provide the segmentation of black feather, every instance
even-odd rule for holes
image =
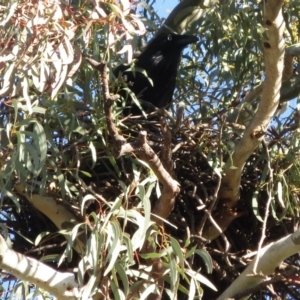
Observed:
[[[188,45],[198,41],[197,37],[190,35],[179,35],[168,33],[163,33],[153,39],[139,57],[135,60],[134,65],[127,65],[123,64],[117,67],[113,72],[116,77],[121,75],[127,84],[129,89],[134,93],[137,99],[149,102],[159,108],[165,107],[172,102],[173,93],[175,88],[177,72],[182,50]],[[126,116],[130,113],[134,115],[141,113],[137,106],[133,104],[133,100],[125,89],[122,89],[119,93],[123,98],[127,99],[126,104],[131,108],[123,112]],[[143,72],[144,69],[147,73]]]

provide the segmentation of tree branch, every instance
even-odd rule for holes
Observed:
[[[21,184],[16,184],[14,187],[17,192],[24,197],[39,211],[49,218],[56,226],[59,230],[66,229],[71,229],[78,221],[75,215],[68,210],[54,199],[52,197],[44,196],[37,194],[28,193],[24,190],[24,186]],[[85,255],[85,246],[86,240],[79,235],[74,244],[74,248],[81,257]]]
[[[119,97],[119,95],[110,95],[108,79],[107,78],[107,66],[105,62],[103,62],[99,63],[92,59],[88,58],[86,58],[89,63],[96,69],[100,72],[101,79],[102,85],[102,93],[104,100],[104,107],[106,119],[107,127],[110,135],[113,140],[114,147],[114,155],[118,156],[118,152],[120,151],[120,148],[126,141],[123,136],[119,134],[117,129],[113,121],[112,107],[115,100],[116,101]]]
[[[93,60],[93,65],[100,71],[103,87],[104,104],[107,124],[110,135],[113,140],[114,148],[114,156],[118,157],[127,154],[137,154],[142,160],[146,162],[157,177],[159,181],[163,186],[162,195],[156,203],[153,209],[152,219],[160,225],[162,225],[162,220],[168,217],[172,210],[175,202],[175,198],[179,191],[179,185],[170,175],[164,167],[159,158],[148,144],[146,139],[147,135],[146,131],[141,131],[136,142],[130,143],[126,143],[126,140],[120,135],[119,135],[116,127],[113,121],[112,112],[112,104],[114,100],[114,96],[110,96],[108,83],[106,73],[107,75],[107,68],[105,63],[98,64]]]
[[[265,3],[265,11],[264,22],[268,39],[263,43],[265,51],[265,80],[263,85],[262,98],[257,111],[252,121],[246,129],[242,138],[237,144],[231,159],[224,170],[226,175],[223,179],[219,197],[226,201],[227,207],[232,207],[239,198],[239,189],[242,171],[245,163],[248,158],[259,144],[263,138],[270,122],[278,106],[280,97],[280,90],[281,86],[284,61],[284,41],[283,36],[284,26],[284,22],[281,9],[282,9],[283,0],[270,0]]]
[[[146,138],[147,134],[144,130],[139,133],[138,141],[131,143],[127,143],[122,146],[120,150],[119,155],[131,154],[134,153],[144,161],[147,163],[158,179],[163,186],[162,194],[156,203],[152,211],[153,215],[151,219],[160,225],[164,222],[161,220],[168,217],[172,210],[175,202],[175,198],[179,191],[179,186],[177,182],[170,175],[164,167],[159,158],[152,149],[147,143]],[[155,217],[158,216],[159,218]]]
[[[300,56],[300,43],[290,46],[285,49],[284,63],[282,79],[283,83],[280,92],[280,103],[286,102],[298,96],[300,92],[300,79],[294,80],[290,80],[294,73],[293,63],[294,61],[294,57]],[[243,109],[246,103],[252,103],[262,94],[263,88],[263,84],[260,84],[253,89],[248,92],[241,104],[239,104],[236,110],[228,116],[227,121],[230,122],[236,122],[239,124],[247,125],[251,118],[248,111]]]
[[[271,275],[278,266],[287,258],[300,251],[300,227],[296,232],[285,237],[281,239],[262,248],[258,254],[256,273],[257,274],[253,274],[254,265],[257,259],[253,259],[251,263],[235,281],[230,285],[226,291],[219,296],[217,300],[224,300],[253,287],[265,281],[266,276]]]
[[[0,234],[0,268],[5,270],[19,279],[35,284],[39,287],[46,290],[59,299],[64,300],[74,300],[79,299],[81,293],[77,282],[73,273],[61,273],[42,263],[36,260],[9,249],[3,237]]]
[[[179,34],[182,34],[196,22],[201,18],[204,13],[206,9],[212,6],[218,2],[218,0],[184,0],[179,3],[172,11],[156,34],[155,37],[161,33],[173,31]]]

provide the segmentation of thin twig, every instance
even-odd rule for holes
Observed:
[[[266,143],[267,142],[263,141],[263,144],[266,151],[267,159],[267,167],[268,165],[270,179],[269,180],[267,190],[268,196],[268,200],[266,206],[265,214],[263,222],[263,226],[262,231],[261,238],[259,242],[258,249],[253,268],[253,273],[256,274],[257,267],[260,256],[261,249],[266,235],[267,222],[269,214],[269,210],[271,203],[272,199],[273,183],[273,171],[271,165],[271,161],[268,148]]]
[[[99,63],[91,59],[87,58],[88,62],[96,69],[99,70],[101,78],[102,84],[102,93],[104,100],[104,107],[106,119],[107,127],[110,135],[113,140],[114,148],[114,153],[112,154],[117,155],[120,149],[120,148],[126,141],[124,137],[118,133],[118,131],[113,121],[113,119],[112,108],[114,103],[119,97],[119,95],[110,95],[109,86],[107,76],[107,66],[105,62],[103,62]]]
[[[198,234],[201,235],[206,222],[207,218],[209,218],[211,222],[215,227],[220,234],[222,234],[222,231],[220,227],[215,225],[217,224],[216,223],[211,215],[212,212],[217,202],[219,190],[220,190],[222,178],[217,172],[215,172],[218,177],[217,185],[214,192],[213,199],[209,206],[205,211],[205,215],[202,219],[199,226]],[[223,158],[222,154],[221,141],[223,129],[225,122],[225,117],[223,117],[222,120],[220,127],[219,133],[218,146],[218,150],[220,158],[220,168],[222,165]],[[226,245],[228,246],[228,242],[225,236],[224,240]]]

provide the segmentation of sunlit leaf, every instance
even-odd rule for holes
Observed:
[[[189,269],[186,269],[186,273],[190,275],[193,278],[201,283],[202,283],[211,288],[212,290],[217,291],[217,289],[209,280],[199,273]]]

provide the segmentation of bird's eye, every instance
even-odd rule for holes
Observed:
[[[167,38],[168,41],[171,41],[172,39],[172,35],[168,35]]]

